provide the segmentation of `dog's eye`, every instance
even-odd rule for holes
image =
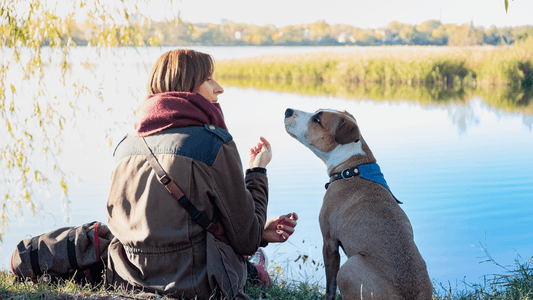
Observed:
[[[319,124],[321,124],[320,115],[321,114],[317,114],[313,116],[313,122],[315,122]]]

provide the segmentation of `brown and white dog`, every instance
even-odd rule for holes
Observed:
[[[326,165],[330,179],[324,199],[319,218],[323,239],[323,255],[327,280],[326,300],[336,299],[337,284],[344,299],[397,299],[420,300],[432,299],[433,288],[425,263],[413,239],[413,231],[409,220],[388,187],[369,147],[361,135],[355,118],[348,113],[331,110],[320,110],[315,113],[309,113],[288,108],[285,113],[285,126],[288,133],[316,154]],[[340,267],[339,245],[344,251],[349,259]]]

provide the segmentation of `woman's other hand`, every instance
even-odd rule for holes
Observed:
[[[295,213],[291,213],[289,214],[277,217],[267,220],[264,230],[262,241],[265,242],[271,242],[275,243],[284,242],[293,234],[295,230],[295,226],[297,225],[298,215]]]
[[[250,149],[249,169],[258,167],[265,168],[272,159],[272,152],[270,143],[263,137],[260,137],[260,142],[254,147]]]

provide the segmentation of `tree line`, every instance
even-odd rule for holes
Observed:
[[[475,26],[473,22],[469,24],[444,24],[437,20],[429,20],[417,25],[413,25],[392,21],[386,26],[375,29],[364,29],[348,25],[337,24],[333,25],[328,24],[324,21],[320,21],[310,24],[294,25],[278,28],[273,25],[259,26],[229,21],[224,21],[220,24],[204,23],[192,23],[181,21],[152,22],[141,27],[139,31],[142,35],[140,39],[149,42],[155,41],[164,46],[193,45],[216,46],[236,46],[240,45],[263,46],[327,46],[350,45],[368,46],[395,45],[473,46],[478,45],[509,45],[533,35],[533,26],[529,25],[512,27],[492,27]],[[98,26],[87,21],[81,23],[71,23],[71,34],[77,45],[93,45],[99,41],[91,41],[92,33]]]

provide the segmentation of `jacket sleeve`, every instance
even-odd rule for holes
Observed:
[[[268,182],[266,174],[258,172],[252,172],[244,176],[241,160],[233,139],[223,144],[211,168],[211,175],[212,185],[214,192],[214,203],[219,211],[220,221],[224,228],[227,237],[234,250],[239,254],[244,255],[253,255],[257,250],[259,246],[263,235],[267,209],[268,199]]]

